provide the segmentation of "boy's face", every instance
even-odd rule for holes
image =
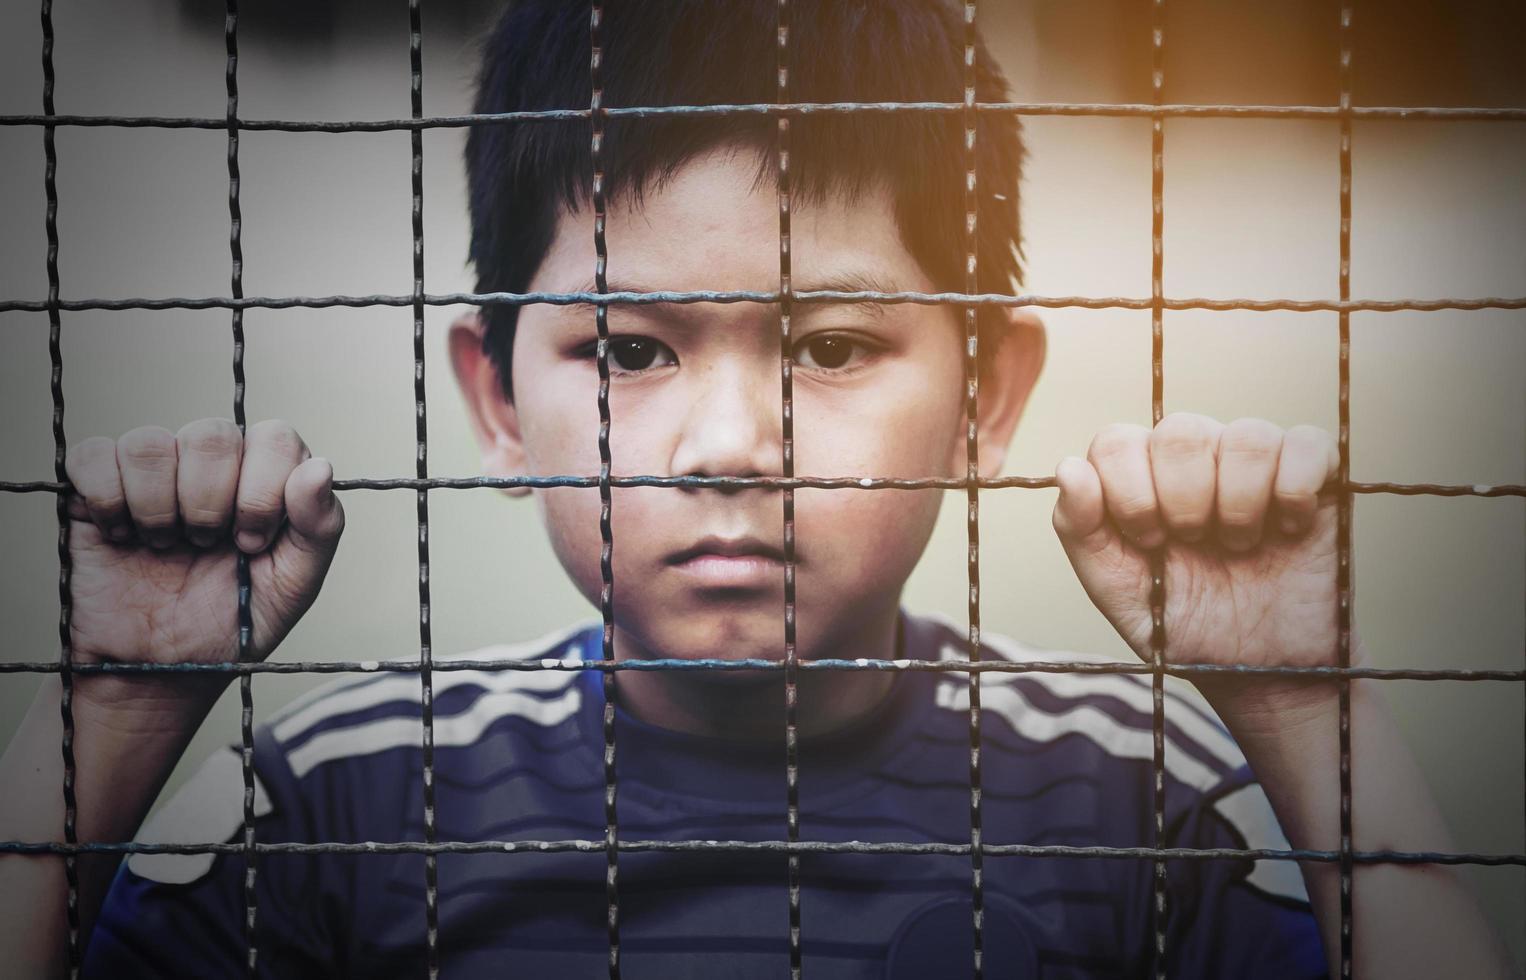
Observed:
[[[794,304],[792,321],[795,472],[799,476],[962,477],[965,467],[964,342],[961,311],[947,306]],[[610,305],[610,447],[614,474],[745,476],[782,474],[779,310],[775,304]],[[623,656],[780,658],[783,647],[782,494],[766,489],[615,488],[612,503],[614,595]],[[754,186],[755,156],[723,149],[696,159],[634,206],[626,196],[607,205],[608,284],[617,290],[775,290],[779,287],[778,200],[772,185]],[[796,490],[797,632],[801,657],[832,656],[851,647],[856,636],[893,620],[901,589],[932,532],[943,491]],[[453,347],[484,445],[486,468],[496,475],[591,475],[599,472],[595,313],[590,306],[533,305],[522,308],[513,354],[513,404],[506,403],[466,337]],[[792,216],[793,288],[934,291],[934,285],[900,240],[887,191],[795,209]],[[554,549],[578,588],[596,605],[601,593],[598,490],[556,489],[538,493]],[[595,252],[590,215],[566,214],[529,290],[564,292],[592,290]],[[1031,376],[1001,418],[985,421],[983,470],[997,470]]]

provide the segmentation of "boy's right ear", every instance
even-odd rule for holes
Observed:
[[[527,462],[516,408],[505,395],[497,367],[482,347],[486,326],[477,310],[461,315],[450,327],[448,345],[453,368],[481,453],[481,469],[486,477],[519,477],[527,474]],[[511,487],[502,491],[511,496],[522,496],[529,493],[529,488]]]

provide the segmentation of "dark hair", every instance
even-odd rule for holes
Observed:
[[[903,242],[940,290],[964,291],[964,119],[956,112],[842,112],[795,117],[791,127],[791,180],[795,200],[805,203],[837,194],[852,200],[882,180],[890,189]],[[776,0],[613,0],[604,8],[602,80],[605,106],[765,103],[776,101]],[[962,102],[965,25],[958,0],[808,0],[791,9],[789,98],[794,102]],[[481,124],[471,128],[466,149],[472,228],[470,255],[480,291],[525,292],[549,247],[560,210],[579,211],[589,202],[592,178],[589,122],[578,119]],[[484,41],[475,107],[478,113],[587,108],[591,97],[589,0],[519,0],[508,7]],[[607,200],[627,193],[635,200],[702,152],[729,142],[758,149],[760,178],[774,173],[776,121],[768,115],[608,117],[601,151]],[[1016,115],[981,113],[977,128],[979,285],[982,292],[1010,292],[1022,276],[1017,194],[1022,150]],[[518,305],[488,304],[484,348],[497,367],[506,397],[512,397],[510,368]],[[978,101],[1008,100],[1007,81],[981,42],[976,51]],[[981,307],[981,334],[997,342],[1001,309]]]

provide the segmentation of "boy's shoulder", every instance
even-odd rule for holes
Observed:
[[[358,661],[359,676],[350,673],[322,683],[282,707],[255,726],[252,758],[253,816],[275,820],[294,839],[366,839],[373,828],[365,825],[369,819],[396,817],[397,804],[419,779],[423,748],[424,687],[418,670],[390,666],[418,659],[404,655],[392,660]],[[581,701],[580,670],[543,666],[582,663],[590,636],[597,641],[596,628],[582,623],[524,642],[497,644],[433,659],[428,702],[434,717],[433,748],[444,750],[436,758],[471,763],[492,729],[516,718],[529,728],[555,727],[574,719]],[[141,843],[170,844],[232,840],[244,823],[244,765],[240,745],[227,743],[212,751],[163,804],[156,808],[134,839]],[[181,885],[200,879],[211,869],[214,854],[136,853],[125,864],[142,879]]]
[[[1105,655],[1035,647],[1006,635],[981,633],[981,659],[1015,665],[981,672],[980,701],[985,744],[998,743],[994,766],[983,762],[987,786],[999,783],[1004,762],[1021,771],[1035,758],[1035,749],[1050,754],[1049,770],[1093,773],[1107,788],[1113,806],[1129,820],[1152,810],[1155,722],[1153,676],[1136,661]],[[1284,850],[1290,846],[1265,793],[1236,742],[1206,699],[1187,681],[1168,675],[1163,681],[1162,724],[1167,831],[1175,845]],[[1295,862],[1264,859],[1250,862],[1244,879],[1259,892],[1296,903],[1308,902],[1301,875]],[[941,661],[968,659],[967,628],[942,616],[918,617]],[[967,671],[942,672],[937,684],[937,703],[955,715],[968,716],[971,697]],[[1021,740],[1023,748],[1003,756],[999,752],[1002,737]],[[1131,799],[1125,791],[1130,785],[1139,791]]]
[[[1010,636],[984,631],[980,635],[980,661],[999,665],[981,671],[981,709],[1021,737],[1042,744],[1059,743],[1072,736],[1113,758],[1153,762],[1155,718],[1153,680],[1148,667],[1135,659],[1034,646]],[[1163,681],[1161,720],[1166,745],[1165,762],[1168,777],[1205,794],[1223,786],[1226,778],[1246,766],[1245,757],[1210,704],[1189,682],[1169,675]],[[927,658],[946,662],[969,660],[967,627],[937,614],[915,617],[910,624],[923,635],[908,643],[927,652]],[[972,696],[967,670],[942,670],[935,694],[938,705],[957,713],[968,713]]]
[[[532,640],[489,645],[468,651],[432,658],[428,700],[418,669],[389,670],[387,661],[360,662],[364,676],[341,678],[321,685],[278,710],[261,727],[298,780],[327,763],[409,747],[422,749],[422,724],[426,702],[433,717],[434,749],[463,748],[475,744],[496,724],[513,718],[538,727],[554,727],[574,717],[581,703],[580,664],[590,658],[588,645],[597,640],[596,628],[586,623],[560,629]],[[417,663],[417,656],[399,659]]]

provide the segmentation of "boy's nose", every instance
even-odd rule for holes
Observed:
[[[673,475],[748,477],[774,475],[782,473],[782,404],[777,373],[770,378],[763,372],[715,368],[695,380],[696,389],[689,398],[671,463]]]

